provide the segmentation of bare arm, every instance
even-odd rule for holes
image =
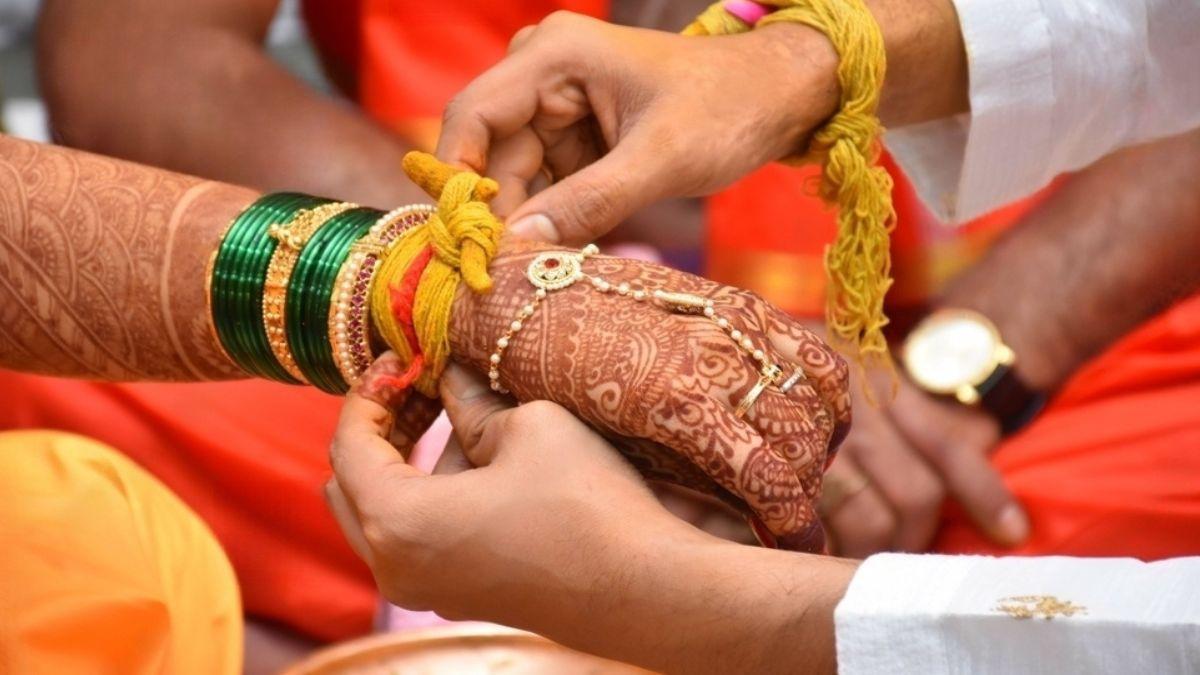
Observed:
[[[1021,358],[1018,368],[1031,386],[1050,390],[1062,383],[1077,367],[1149,317],[1200,286],[1200,268],[1194,263],[1200,251],[1200,193],[1195,186],[1200,173],[1200,133],[1192,133],[1115,154],[1077,175],[991,251],[987,257],[958,280],[945,298],[950,305],[976,308],[992,318]]]
[[[352,108],[309,89],[268,58],[261,45],[279,0],[50,0],[44,3],[39,36],[39,60],[42,86],[60,142],[96,152],[266,190],[290,189],[317,194],[331,194],[377,207],[416,201],[421,197],[402,174],[400,163],[406,145]]]

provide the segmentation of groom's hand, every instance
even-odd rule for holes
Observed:
[[[621,594],[593,583],[598,575],[641,592],[638,560],[655,550],[676,549],[704,536],[664,510],[633,468],[612,447],[563,408],[543,401],[515,407],[489,390],[486,381],[456,366],[448,370],[441,385],[445,406],[456,432],[448,453],[461,454],[475,469],[451,475],[426,475],[407,464],[391,443],[394,398],[380,381],[395,356],[382,356],[347,399],[330,452],[335,475],[326,490],[336,517],[359,554],[368,563],[385,598],[411,609],[432,609],[449,618],[487,619],[542,631],[558,622],[583,622],[588,611],[623,611]]]

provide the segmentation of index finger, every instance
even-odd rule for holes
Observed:
[[[538,109],[538,81],[543,73],[539,60],[531,57],[532,50],[526,50],[507,57],[474,80],[450,101],[443,112],[442,127],[435,153],[439,159],[452,164],[468,167],[478,173],[487,173],[489,149],[494,141],[511,135],[532,121]]]

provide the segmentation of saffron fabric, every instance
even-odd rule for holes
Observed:
[[[1032,537],[1015,551],[999,548],[982,537],[958,508],[950,508],[933,548],[940,552],[1037,555],[1128,556],[1149,560],[1200,554],[1200,397],[1200,294],[1196,294],[1140,327],[1077,372],[1028,428],[1001,443],[991,460],[1031,518]]]
[[[163,485],[123,455],[92,440],[56,431],[0,432],[0,540],[5,548],[0,558],[0,672],[26,675],[202,673],[209,675],[241,673],[243,618],[234,574],[217,541],[203,522]]]
[[[120,451],[162,481],[213,530],[235,568],[248,614],[274,621],[314,637],[331,640],[369,633],[378,599],[370,572],[351,550],[323,500],[322,486],[329,477],[328,448],[342,400],[312,388],[257,381],[193,384],[113,384],[49,378],[0,370],[0,429],[51,428],[88,436]]]

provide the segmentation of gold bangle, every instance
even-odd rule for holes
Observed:
[[[264,284],[263,301],[263,325],[272,351],[279,364],[292,376],[301,382],[308,383],[293,356],[286,335],[286,313],[287,291],[294,268],[305,245],[315,232],[330,219],[353,208],[358,208],[356,204],[337,202],[298,211],[289,223],[269,225],[268,235],[278,242],[270,259]]]

